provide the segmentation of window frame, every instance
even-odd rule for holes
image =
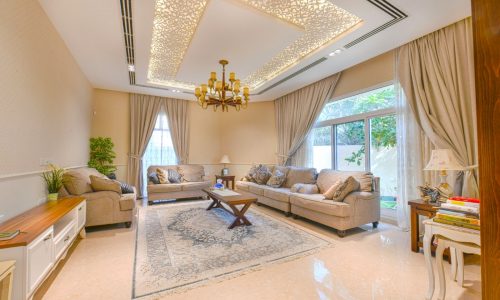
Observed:
[[[312,128],[332,127],[331,132],[332,149],[331,154],[331,159],[332,163],[331,168],[335,170],[339,170],[338,167],[336,154],[337,150],[337,142],[336,137],[337,125],[358,121],[364,121],[365,147],[365,171],[369,172],[371,169],[371,159],[370,155],[371,151],[371,143],[370,126],[371,124],[370,119],[378,117],[388,116],[396,114],[396,108],[392,107],[354,115],[321,121],[316,123]],[[375,85],[365,89],[360,90],[337,97],[334,98],[327,103],[335,102],[354,96],[392,85],[396,85],[394,81],[390,81]]]

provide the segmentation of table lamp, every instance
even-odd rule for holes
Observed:
[[[227,176],[229,174],[229,170],[226,168],[226,164],[227,164],[231,163],[229,158],[228,155],[224,154],[220,161],[221,164],[224,164],[224,167],[221,171],[221,175],[223,176]]]
[[[458,162],[458,160],[454,154],[450,149],[435,149],[437,150],[432,150],[431,157],[427,165],[423,170],[432,171],[439,171],[440,182],[439,189],[451,196],[453,192],[450,186],[446,180],[447,176],[447,172],[452,170],[457,171],[466,169]]]

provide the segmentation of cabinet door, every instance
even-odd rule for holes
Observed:
[[[81,229],[85,224],[86,220],[86,201],[83,201],[77,208],[77,223],[78,221],[77,227],[77,231]]]
[[[50,271],[54,263],[53,253],[54,249],[53,232],[52,226],[46,231],[38,238],[29,244],[27,249],[28,271],[28,290],[30,294],[44,278],[46,274]]]

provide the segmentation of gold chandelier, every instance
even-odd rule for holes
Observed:
[[[239,95],[240,93],[240,80],[236,78],[234,71],[229,73],[229,83],[226,83],[225,79],[225,67],[228,63],[227,59],[218,61],[222,66],[222,80],[217,80],[216,72],[211,72],[208,80],[208,84],[201,84],[200,87],[196,87],[194,92],[199,104],[202,108],[206,109],[212,105],[215,112],[220,105],[222,107],[222,111],[228,111],[230,106],[236,107],[235,108],[238,112],[241,108],[246,109],[248,105],[249,97],[249,87],[243,87],[243,97]]]

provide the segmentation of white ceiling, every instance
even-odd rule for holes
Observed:
[[[176,93],[148,82],[147,75],[152,35],[155,0],[132,0],[136,78],[136,85],[130,85],[129,80],[119,0],[39,0],[42,6],[90,82],[94,87],[121,91],[142,93],[194,100],[194,96],[187,93]],[[371,58],[466,17],[471,15],[470,0],[386,0],[391,4],[406,14],[406,18],[332,57],[327,55],[394,18],[367,0],[330,0],[336,5],[361,18],[363,22],[361,26],[306,57],[286,71],[251,93],[258,93],[324,56],[327,60],[288,80],[260,94],[251,96],[252,101],[271,100],[332,74]],[[301,33],[301,29],[244,5],[239,5],[236,0],[210,0],[179,68],[176,80],[200,83],[205,82],[211,70],[220,73],[219,59],[226,58],[230,63],[227,69],[236,72],[238,78],[243,78],[269,60],[298,37]]]

